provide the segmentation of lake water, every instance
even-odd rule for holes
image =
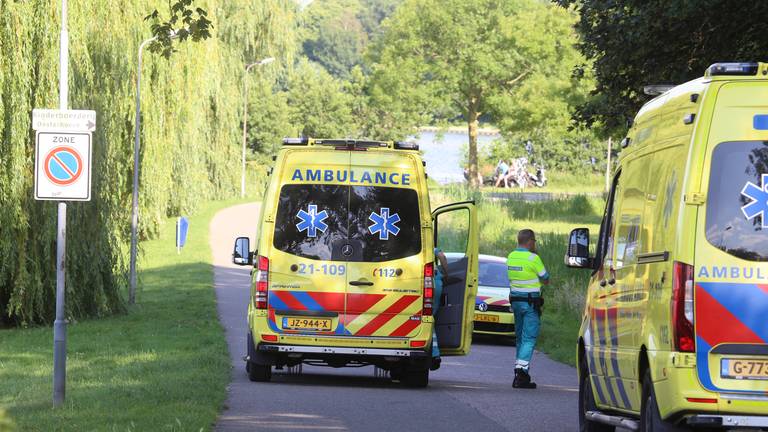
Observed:
[[[419,145],[423,153],[423,158],[426,162],[426,170],[429,177],[441,183],[464,182],[463,169],[463,161],[468,145],[468,133],[456,133],[452,132],[443,134],[439,141],[435,132],[422,132],[419,138],[413,138]],[[478,135],[478,145],[480,150],[499,137],[498,135]]]

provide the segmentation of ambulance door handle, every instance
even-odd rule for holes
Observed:
[[[350,281],[349,284],[353,286],[373,286],[374,284],[373,282],[365,281]]]

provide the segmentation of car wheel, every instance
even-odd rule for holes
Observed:
[[[272,375],[272,369],[271,365],[263,365],[254,363],[249,361],[247,362],[246,369],[248,373],[249,380],[253,382],[270,382]]]
[[[640,426],[639,430],[642,432],[680,432],[690,430],[683,427],[679,427],[665,421],[661,418],[651,378],[650,371],[646,371],[643,382]]]
[[[407,369],[403,374],[401,378],[403,383],[408,387],[417,388],[424,388],[428,386],[429,380],[429,368],[423,369]]]
[[[272,374],[272,366],[256,363],[250,360],[251,358],[255,358],[255,346],[254,346],[252,334],[249,331],[247,338],[247,346],[248,360],[246,362],[246,371],[251,382],[267,382],[271,380]]]
[[[591,421],[586,418],[587,411],[598,411],[594,397],[592,385],[587,366],[583,361],[580,368],[579,401],[579,428],[580,432],[614,432],[616,427]]]

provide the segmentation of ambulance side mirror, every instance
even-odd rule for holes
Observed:
[[[590,236],[589,229],[585,228],[579,228],[574,230],[570,233],[568,249],[565,258],[565,266],[573,268],[592,268],[593,259],[589,255],[589,242]]]
[[[236,265],[244,266],[253,264],[252,255],[250,251],[250,241],[248,237],[238,237],[235,242],[233,254],[233,258],[232,262]]]

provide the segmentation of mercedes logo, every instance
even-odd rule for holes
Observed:
[[[342,254],[347,257],[352,255],[353,253],[353,247],[349,244],[347,244],[342,247]]]
[[[482,312],[486,312],[488,310],[488,306],[486,303],[482,302],[478,304],[478,310]]]

